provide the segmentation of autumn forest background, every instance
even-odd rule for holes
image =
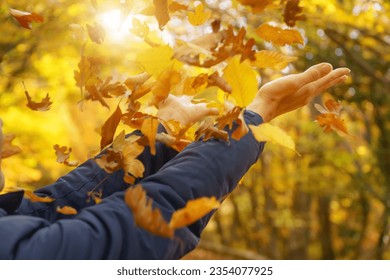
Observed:
[[[390,2],[382,0],[274,0],[253,1],[249,0],[160,1],[100,0],[0,0],[0,113],[4,133],[15,135],[12,143],[22,150],[2,160],[1,166],[5,179],[5,192],[17,187],[31,190],[49,184],[74,168],[71,161],[83,162],[100,151],[102,138],[102,127],[118,106],[129,106],[116,131],[116,136],[124,128],[128,133],[137,126],[128,114],[142,109],[145,114],[155,115],[153,105],[170,91],[177,95],[184,92],[217,107],[233,93],[232,102],[241,109],[248,104],[237,100],[237,87],[253,88],[287,74],[300,72],[314,64],[326,61],[337,67],[348,67],[352,72],[345,84],[329,91],[304,108],[273,120],[271,124],[284,130],[296,143],[295,151],[270,142],[260,158],[217,212],[204,232],[200,247],[185,258],[312,259],[390,259],[390,32]],[[339,102],[342,111],[336,115],[339,123],[322,126],[316,104],[323,104],[328,98]],[[59,163],[53,145],[72,147],[69,161]],[[9,9],[38,14],[25,27]],[[29,97],[38,104],[47,95],[52,103],[34,109],[26,105]],[[231,72],[244,70],[251,71],[246,85],[240,85],[245,77],[233,78]],[[158,82],[152,85],[145,81],[135,86],[141,73],[146,73]],[[227,37],[220,42],[221,30],[227,30]],[[198,39],[207,34],[213,34],[210,40]],[[129,98],[136,93],[140,95],[138,100]],[[265,26],[280,28],[264,31]],[[213,48],[206,41],[217,43]]]

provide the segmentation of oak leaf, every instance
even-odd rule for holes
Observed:
[[[214,197],[208,198],[210,197],[203,197],[196,199],[188,201],[185,207],[178,210],[174,212],[170,221],[169,226],[174,229],[184,227],[190,225],[201,218],[207,214],[212,210],[217,208],[220,206],[220,202]]]
[[[268,123],[263,123],[257,126],[253,125],[249,125],[249,126],[253,133],[256,140],[261,141],[259,142],[266,141],[270,141],[297,152],[295,148],[295,143],[293,139],[284,131],[280,128],[275,126]]]
[[[170,227],[162,215],[158,208],[153,208],[153,203],[151,199],[148,199],[145,191],[141,185],[137,185],[128,189],[125,194],[125,203],[132,211],[135,223],[139,227],[146,230],[151,233],[161,237],[172,238],[174,234],[174,230]]]
[[[235,122],[237,126],[235,130],[233,131],[232,135],[232,139],[237,140],[237,141],[247,134],[249,130],[244,119],[243,115],[243,111],[240,107],[236,106],[235,106],[231,109],[226,111],[226,113],[218,118],[216,119],[218,129],[224,129],[227,125],[229,129],[233,129],[233,123]]]
[[[232,58],[224,70],[223,77],[232,88],[232,92],[230,96],[235,100],[235,104],[240,107],[245,107],[251,103],[257,92],[258,86],[257,78],[256,77],[256,72],[252,68],[248,60],[241,63],[237,55],[236,57]]]
[[[285,6],[285,7],[283,15],[284,21],[289,27],[293,27],[295,26],[297,21],[300,20],[304,20],[307,18],[306,17],[303,13],[303,8],[299,6],[300,2],[300,0],[288,0]]]
[[[101,133],[102,137],[100,143],[101,149],[102,149],[113,141],[114,136],[118,125],[119,125],[122,115],[121,108],[120,110],[119,104],[116,109],[113,113],[106,121],[102,127]]]
[[[252,65],[258,68],[271,68],[277,70],[282,70],[286,67],[287,67],[290,62],[294,61],[298,58],[297,57],[289,56],[285,55],[282,53],[278,51],[268,50],[262,50],[258,52],[257,51],[255,56],[257,60],[253,61],[252,60]]]
[[[270,24],[264,23],[266,24],[263,24],[255,30],[258,36],[264,40],[278,46],[291,45],[295,43],[302,44],[303,46],[304,42],[303,37],[299,31],[294,29],[284,29],[274,26],[268,25]]]
[[[64,215],[76,215],[78,213],[76,209],[70,206],[62,206],[64,207],[57,206],[56,211],[57,212]]]
[[[188,12],[188,19],[191,24],[195,26],[203,25],[210,17],[211,15],[211,11],[206,11],[205,12],[203,3],[199,3],[195,8],[195,11],[193,12]]]
[[[62,163],[68,166],[74,167],[72,166],[76,166],[80,163],[77,161],[69,161],[70,153],[72,152],[72,148],[70,146],[69,148],[65,146],[60,147],[57,143],[53,147],[55,151],[55,153],[57,157],[56,161],[60,163]]]
[[[13,145],[12,142],[14,140],[15,136],[14,134],[4,134],[2,138],[1,155],[1,159],[7,158],[14,155],[19,153],[22,151],[20,147]]]
[[[344,120],[342,119],[340,115],[342,108],[341,102],[337,102],[332,99],[328,99],[324,104],[324,107],[318,104],[314,104],[315,107],[321,114],[316,117],[316,120],[326,133],[333,131],[335,131],[338,133],[349,134]]]
[[[105,31],[104,27],[100,24],[95,22],[93,26],[88,24],[86,25],[88,34],[91,40],[96,43],[98,44],[102,44],[105,38]]]
[[[27,29],[31,29],[32,27],[32,22],[40,23],[44,21],[43,17],[41,15],[34,13],[26,12],[10,8],[9,11],[12,16],[18,21],[21,26]]]
[[[41,197],[37,195],[33,192],[25,190],[24,192],[24,196],[32,202],[37,202],[50,203],[54,201],[55,201],[55,199],[45,196],[46,197]]]

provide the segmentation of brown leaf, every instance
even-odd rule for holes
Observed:
[[[305,20],[306,18],[304,14],[303,13],[303,8],[299,6],[300,2],[300,0],[288,0],[285,6],[284,13],[283,15],[284,21],[288,26],[293,27],[295,26],[297,21],[300,20]]]
[[[30,191],[25,190],[24,192],[24,196],[32,202],[37,202],[50,203],[54,201],[56,200],[52,198],[45,196],[47,197],[41,197]]]
[[[100,144],[102,150],[105,146],[106,146],[110,144],[113,140],[117,126],[119,125],[122,115],[121,108],[120,110],[119,104],[116,109],[112,115],[107,119],[102,128],[101,132],[102,136]]]
[[[213,122],[210,120],[206,120],[205,122],[204,120],[195,133],[195,140],[198,141],[203,135],[203,141],[207,141],[213,138],[217,139],[221,139],[227,142],[229,140],[229,136],[227,132],[223,130],[221,130],[214,126]]]
[[[105,31],[104,27],[100,24],[98,23],[94,23],[94,25],[92,26],[88,24],[86,25],[88,33],[89,36],[92,41],[98,44],[102,44],[104,40],[105,36]]]
[[[166,0],[153,0],[153,1],[155,8],[155,16],[159,24],[159,28],[162,30],[168,22],[170,19],[169,13],[168,10],[168,1]]]
[[[265,8],[273,3],[273,0],[237,0],[243,5],[249,6],[252,8],[252,12],[255,13],[261,13]]]
[[[128,189],[125,194],[125,203],[132,211],[135,223],[139,227],[146,230],[151,233],[162,237],[171,238],[174,236],[174,230],[170,228],[168,224],[163,217],[159,209],[157,208],[153,209],[152,200],[147,198],[146,192],[144,190],[141,185],[137,185]]]
[[[188,8],[188,6],[186,5],[184,5],[175,1],[172,1],[169,5],[169,11],[170,13],[174,13],[178,11],[187,10]]]
[[[316,117],[316,119],[321,127],[323,128],[324,132],[328,133],[332,131],[341,132],[347,134],[348,134],[348,131],[346,126],[345,121],[335,114],[329,113],[324,113],[326,114],[321,114]]]
[[[7,158],[14,155],[19,153],[22,151],[19,147],[12,144],[13,139],[14,141],[15,135],[13,134],[7,134],[3,135],[3,141],[1,151],[1,157],[2,159]]]
[[[90,85],[95,85],[100,83],[100,81],[97,77],[99,76],[100,68],[101,65],[104,64],[104,60],[102,58],[96,57],[89,57],[82,55],[78,64],[78,71],[74,70],[74,78],[78,87],[80,87],[80,88],[82,92],[83,87]]]
[[[209,198],[207,197],[203,197],[188,201],[185,207],[174,212],[170,221],[169,226],[174,229],[184,227],[190,225],[201,218],[207,214],[212,210],[220,206],[220,202],[214,197]]]
[[[64,215],[76,215],[78,213],[76,209],[72,207],[68,206],[62,206],[64,207],[57,206],[56,211],[56,212],[60,213]]]
[[[56,144],[56,145],[53,146],[55,153],[57,157],[56,161],[60,163],[62,163],[68,166],[74,167],[72,166],[76,166],[80,163],[77,161],[69,161],[70,153],[72,152],[72,148],[70,146],[69,148],[65,146],[60,147],[60,146]]]
[[[284,29],[270,25],[266,23],[264,24],[263,24],[255,30],[259,37],[266,41],[278,46],[291,45],[295,43],[304,44],[304,41],[301,34],[298,30],[292,29]]]
[[[44,20],[42,16],[38,14],[34,13],[27,12],[21,11],[14,9],[9,9],[10,14],[18,21],[21,26],[27,29],[31,29],[32,27],[32,22],[43,22]]]
[[[25,87],[24,82],[23,85],[25,89],[25,93],[27,100],[27,107],[31,109],[31,110],[40,111],[47,111],[49,110],[52,103],[50,100],[49,94],[47,94],[45,98],[43,98],[41,102],[36,102],[32,101],[32,99],[29,94]]]

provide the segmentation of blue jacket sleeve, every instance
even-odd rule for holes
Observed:
[[[70,216],[63,215],[56,212],[57,206],[71,206],[79,211],[83,208],[95,204],[88,196],[88,192],[93,191],[102,191],[102,198],[107,197],[115,192],[124,190],[129,186],[123,182],[124,171],[121,170],[108,174],[96,164],[95,159],[89,159],[77,168],[60,178],[54,183],[48,186],[36,190],[35,193],[40,196],[48,196],[56,200],[52,203],[44,203],[32,202],[27,199],[23,199],[16,213],[22,215],[30,215],[44,218],[50,221],[54,221],[60,218],[69,218]],[[176,151],[160,143],[156,143],[156,155],[151,155],[149,147],[145,147],[144,151],[138,158],[143,164],[145,168],[144,177],[146,177],[157,172],[162,166],[176,155]],[[131,134],[141,135],[139,131],[136,131]],[[162,130],[162,126],[160,126],[159,130]]]
[[[7,216],[0,218],[0,258],[5,259],[158,259],[178,259],[196,247],[200,234],[209,220],[209,216],[203,218],[189,227],[177,230],[174,238],[170,239],[157,237],[135,226],[131,210],[124,203],[124,190],[113,194],[104,200],[100,204],[85,208],[76,216],[72,219],[63,219],[52,223],[42,218],[26,216]],[[216,196],[219,200],[230,193],[249,168],[256,160],[263,147],[263,143],[258,143],[250,132],[238,142],[232,140],[230,144],[216,140],[205,142],[197,142],[192,144],[166,164],[156,173],[144,179],[141,183],[149,196],[154,202],[154,207],[160,208],[163,215],[168,221],[174,211],[184,206],[188,200],[205,196]],[[248,124],[258,124],[262,121],[259,116],[247,111],[245,117]]]

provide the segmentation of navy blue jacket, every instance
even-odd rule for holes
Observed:
[[[212,214],[207,215],[188,227],[176,230],[174,239],[161,238],[137,227],[134,222],[132,212],[124,202],[125,185],[122,170],[109,175],[97,165],[94,160],[89,160],[58,180],[53,184],[35,191],[38,195],[43,194],[56,199],[51,203],[34,203],[22,198],[23,192],[12,193],[0,196],[0,259],[179,259],[197,246],[201,234]],[[149,196],[168,222],[174,211],[185,206],[186,201],[204,196],[222,199],[231,192],[252,164],[255,163],[264,145],[255,140],[251,132],[239,141],[232,140],[230,144],[216,140],[192,143],[179,154],[160,143],[156,144],[156,156],[151,156],[147,147],[140,158],[146,169],[143,179],[139,181]],[[87,201],[87,193],[94,189],[102,189],[104,200],[98,205]],[[79,210],[76,216],[68,216],[57,213],[56,207],[65,205],[71,206]],[[263,122],[258,115],[250,111],[245,111],[245,119],[248,124],[258,124]]]

